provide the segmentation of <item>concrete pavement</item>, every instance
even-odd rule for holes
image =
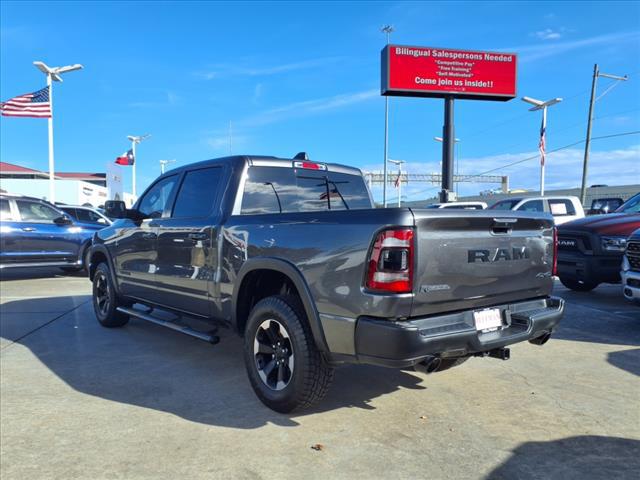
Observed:
[[[226,330],[216,347],[135,319],[122,329],[101,329],[92,313],[89,280],[80,276],[50,276],[54,271],[2,272],[0,284],[0,472],[3,480],[27,478],[93,479],[224,478],[397,478],[562,478],[633,478],[640,469],[640,308],[624,302],[618,286],[603,286],[588,294],[571,292],[559,286],[556,293],[568,300],[567,314],[558,333],[543,347],[527,344],[514,345],[510,361],[473,358],[458,368],[428,376],[410,372],[358,366],[340,368],[328,397],[314,409],[293,415],[280,415],[264,407],[252,393],[243,366],[240,339]]]

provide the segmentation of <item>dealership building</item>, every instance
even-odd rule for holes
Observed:
[[[112,182],[107,173],[85,172],[54,172],[54,178],[56,197],[56,203],[91,206],[95,207],[102,206],[109,197],[109,187]],[[0,161],[0,192],[18,194],[47,200],[49,195],[49,173],[18,165]],[[133,202],[133,196],[124,192],[122,198],[130,206]],[[114,177],[114,183],[121,183],[117,172],[109,174]]]

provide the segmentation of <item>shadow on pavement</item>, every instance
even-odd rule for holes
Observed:
[[[59,268],[55,267],[41,267],[39,268],[6,268],[0,269],[0,280],[5,281],[22,280],[33,279],[75,277],[85,277],[88,275],[82,271],[78,271],[66,272]]]
[[[640,441],[631,439],[601,436],[578,436],[547,442],[529,442],[522,444],[512,452],[511,457],[487,476],[489,480],[538,479],[560,479],[564,480],[577,479],[612,479],[635,478],[640,468]]]
[[[637,376],[640,376],[640,348],[637,349],[625,350],[608,353],[607,361],[611,364]]]
[[[296,417],[345,407],[372,409],[369,400],[402,388],[425,389],[419,375],[397,370],[365,366],[344,367],[337,370],[333,387],[325,399],[312,410],[289,416],[275,413],[262,405],[254,394],[247,379],[243,360],[241,339],[233,332],[221,330],[221,343],[215,346],[133,318],[124,328],[107,329],[100,326],[94,316],[89,295],[71,297],[78,308],[30,334],[21,336],[16,342],[26,347],[57,376],[77,391],[100,398],[170,413],[194,422],[229,427],[251,429],[271,423],[283,426],[297,426]],[[53,297],[8,302],[1,306],[5,311],[43,312],[58,299]],[[20,369],[19,375],[28,374],[24,369],[34,367],[22,365],[9,367],[8,361],[3,368]],[[0,321],[20,322],[20,315],[10,318],[3,317]]]

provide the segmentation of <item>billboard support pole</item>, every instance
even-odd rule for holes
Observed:
[[[454,98],[451,96],[447,96],[444,101],[444,115],[443,138],[442,169],[442,188],[440,194],[440,203],[446,203],[450,201],[450,193],[453,189],[454,155],[455,140],[454,123]]]

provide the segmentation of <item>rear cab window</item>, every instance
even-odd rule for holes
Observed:
[[[268,166],[253,166],[248,169],[248,177],[246,181],[242,199],[241,214],[258,214],[304,212],[357,209],[373,209],[368,190],[361,175],[330,171]]]
[[[576,215],[576,211],[574,206],[572,202],[568,199],[549,199],[548,202],[550,211],[553,216],[571,216]]]

